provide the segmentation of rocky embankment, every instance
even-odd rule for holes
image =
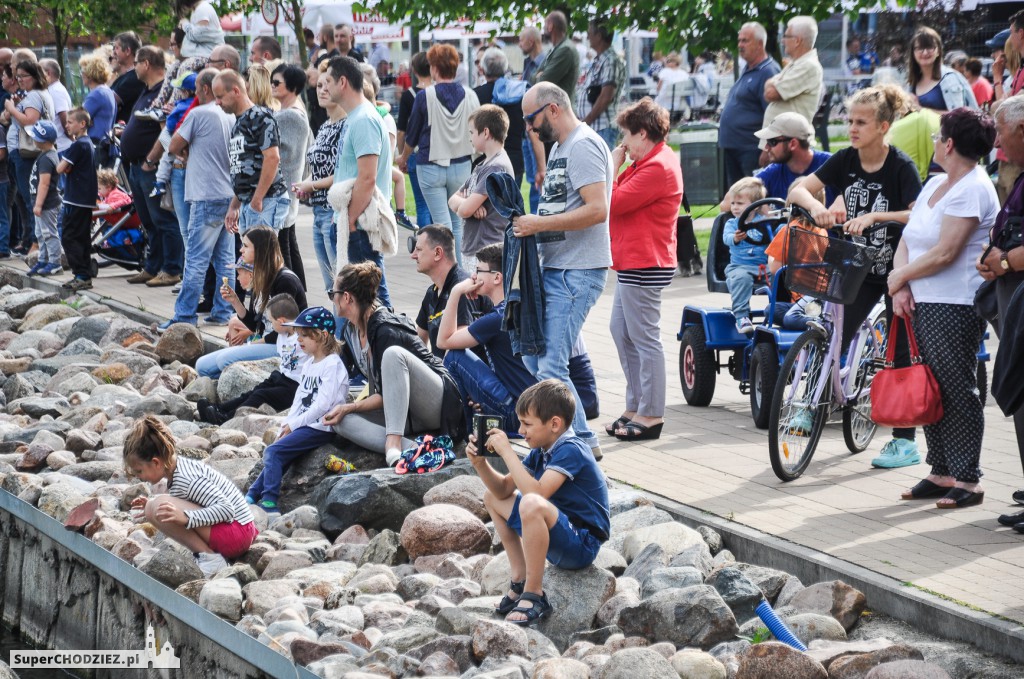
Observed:
[[[633,491],[613,490],[612,536],[593,566],[575,572],[549,566],[543,583],[555,612],[532,629],[505,623],[491,612],[510,581],[510,568],[483,505],[483,487],[464,460],[435,474],[397,476],[375,455],[341,444],[320,447],[286,473],[280,505],[287,513],[272,520],[254,508],[260,533],[248,554],[207,581],[188,553],[146,524],[133,523],[129,502],[154,490],[125,476],[120,447],[135,418],[149,412],[164,418],[179,441],[181,454],[205,460],[244,490],[260,470],[262,450],[276,435],[282,419],[269,412],[245,411],[219,428],[194,421],[196,399],[226,399],[252,387],[274,367],[274,360],[231,366],[218,382],[198,377],[192,366],[202,350],[201,336],[191,326],[176,326],[162,336],[86,297],[65,302],[41,291],[0,288],[0,487],[24,500],[321,677],[424,677],[652,679],[665,678],[909,679],[966,676],[962,663],[924,643],[906,643],[895,626],[887,637],[863,633],[868,603],[863,594],[839,580],[807,585],[785,572],[737,562],[714,529],[686,527]],[[766,599],[810,650],[804,654],[772,639],[753,611]],[[323,465],[332,453],[354,462],[358,472],[335,477]]]

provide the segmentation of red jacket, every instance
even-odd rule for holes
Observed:
[[[679,159],[670,147],[661,142],[645,157],[634,163],[617,178],[612,191],[609,223],[613,264],[612,268],[617,271],[647,268],[674,268],[676,264],[676,225],[683,194],[683,181]]]

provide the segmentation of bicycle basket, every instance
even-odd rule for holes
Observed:
[[[855,299],[862,284],[873,263],[872,253],[867,246],[830,236],[822,230],[809,230],[802,228],[790,228],[787,257],[786,285],[792,292],[839,304],[849,304]]]

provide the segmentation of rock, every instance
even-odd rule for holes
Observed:
[[[425,595],[435,586],[441,582],[441,578],[432,574],[422,573],[418,573],[404,577],[400,580],[396,588],[396,593],[405,600],[419,599]]]
[[[271,522],[269,528],[271,530],[286,536],[291,536],[296,529],[319,530],[319,514],[316,508],[308,505],[304,505],[282,515]]]
[[[54,452],[54,448],[50,445],[43,443],[33,443],[28,446],[28,449],[15,464],[15,468],[20,471],[25,471],[29,472],[37,470],[44,466],[49,455]]]
[[[719,642],[731,639],[738,630],[736,620],[732,612],[715,589],[708,585],[698,585],[682,589],[671,589],[657,593],[635,606],[626,608],[620,613],[618,624],[626,635],[637,635],[656,640],[667,640],[679,646],[693,646],[708,648]]]
[[[125,416],[131,418],[139,418],[146,414],[165,415],[170,415],[179,420],[191,421],[195,415],[195,406],[178,394],[168,393],[170,394],[151,395],[128,404],[123,412]]]
[[[139,391],[144,395],[150,395],[160,389],[173,393],[178,393],[181,389],[181,378],[164,371],[151,371],[148,377],[145,378]]]
[[[79,392],[89,394],[97,385],[97,381],[93,377],[86,373],[77,373],[66,378],[59,382],[52,390],[69,399],[74,393]]]
[[[125,365],[132,371],[134,375],[143,375],[152,368],[160,366],[158,361],[139,352],[115,348],[108,348],[100,358],[101,363],[121,363]]]
[[[400,535],[402,545],[412,559],[425,555],[455,553],[467,556],[488,551],[491,537],[482,521],[467,510],[456,505],[436,504],[417,509],[410,513],[403,524]]]
[[[849,655],[836,659],[827,666],[830,679],[864,679],[874,667],[884,664],[904,660],[911,660],[924,661],[923,654],[917,649],[907,644],[892,644],[886,648],[860,654]]]
[[[366,564],[380,564],[392,566],[407,562],[409,558],[406,549],[402,546],[399,534],[389,529],[384,529],[369,542],[362,551],[358,561],[359,566]]]
[[[80,532],[90,523],[95,519],[100,506],[100,500],[97,498],[91,498],[73,509],[68,515],[64,522],[64,527],[69,530]]]
[[[717,554],[723,547],[723,540],[720,534],[715,530],[707,526],[701,525],[696,527],[696,529],[702,536],[712,555]]]
[[[126,342],[131,343],[137,341],[136,336],[155,343],[158,335],[148,326],[121,316],[114,316],[111,320],[109,329],[102,339],[96,343],[103,347],[110,345],[127,346]]]
[[[828,615],[808,613],[785,616],[784,621],[790,629],[806,646],[813,641],[821,639],[831,641],[847,641],[846,631],[836,619]]]
[[[199,357],[203,355],[204,349],[202,337],[197,327],[187,323],[177,323],[171,325],[160,337],[156,344],[155,350],[162,363],[166,364],[176,361],[192,366]]]
[[[34,360],[30,357],[25,357],[21,358],[0,359],[0,373],[8,376],[27,371]]]
[[[36,393],[36,389],[34,385],[28,378],[21,374],[15,374],[8,377],[3,386],[3,392],[7,403],[17,400],[32,396]]]
[[[52,418],[57,418],[69,412],[73,408],[65,397],[30,397],[20,399],[8,403],[7,409],[9,413],[15,414],[21,412],[36,420],[48,415]]]
[[[231,578],[211,580],[204,585],[199,597],[199,605],[217,615],[230,621],[236,622],[240,620],[243,600],[241,586],[238,580]]]
[[[92,370],[91,374],[103,383],[110,384],[119,384],[133,375],[132,369],[124,363],[115,363],[105,363]]]
[[[197,604],[202,590],[206,583],[205,579],[199,579],[184,583],[175,589],[177,593]]]
[[[263,580],[250,583],[241,588],[245,598],[242,610],[247,614],[256,615],[262,617],[276,606],[278,600],[284,597],[298,595],[301,591],[299,586],[294,580]]]
[[[474,473],[466,460],[458,460],[453,464],[430,474],[396,475],[391,468],[331,477],[318,484],[311,503],[319,509],[321,517],[321,528],[329,535],[333,535],[353,525],[360,525],[367,529],[389,529],[401,532],[403,522],[408,514],[422,505],[422,498],[429,489],[454,477]]]
[[[950,679],[949,674],[938,665],[916,660],[900,660],[879,665],[874,668],[866,675],[865,679]]]
[[[438,651],[424,658],[420,664],[418,671],[421,676],[455,676],[461,673],[461,669],[454,659],[442,652]]]
[[[489,521],[490,517],[483,503],[483,496],[486,488],[478,476],[460,476],[438,485],[428,491],[424,496],[424,505],[445,504],[462,507],[483,521]]]
[[[658,544],[652,543],[643,548],[638,554],[636,554],[622,574],[625,577],[631,577],[641,583],[645,581],[652,571],[656,569],[666,567],[667,559],[664,549]]]
[[[18,333],[24,333],[31,330],[38,330],[51,323],[68,318],[82,316],[79,312],[67,304],[56,303],[58,304],[40,304],[32,307],[26,311],[23,322],[18,326]]]
[[[769,602],[774,604],[783,586],[792,576],[782,571],[740,562],[735,565],[745,576],[761,590],[764,596]]]
[[[632,592],[620,592],[615,594],[604,603],[598,611],[595,618],[596,624],[604,626],[614,625],[618,622],[620,613],[626,608],[638,605],[641,600],[639,596]]]
[[[62,523],[68,518],[70,512],[86,500],[85,496],[68,483],[53,483],[43,487],[37,505],[38,509]]]
[[[16,358],[23,355],[31,355],[35,358],[40,358],[54,356],[65,344],[56,334],[40,330],[31,330],[16,337],[9,343],[6,349]]]
[[[602,546],[594,562],[595,566],[608,571],[617,576],[622,575],[627,567],[627,563],[622,555],[608,547]]]
[[[261,382],[268,378],[271,373],[278,367],[279,361],[276,357],[257,361],[251,361],[237,362],[230,365],[222,372],[217,384],[218,402],[224,402],[248,392]]]
[[[802,591],[805,587],[798,577],[790,575],[776,597],[773,606],[783,607],[788,605],[792,598],[797,592]]]
[[[488,657],[506,657],[514,655],[525,656],[528,651],[528,639],[525,632],[520,628],[509,623],[490,620],[478,620],[474,626],[472,632],[472,653],[479,662]]]
[[[599,609],[615,593],[615,578],[608,572],[597,568],[592,565],[580,570],[566,570],[550,565],[546,568],[544,579],[544,588],[550,602],[554,609],[549,616],[541,620],[535,628],[549,638],[560,651],[567,647],[573,634],[582,627],[589,627]]]
[[[165,548],[157,551],[152,557],[140,570],[144,573],[173,589],[189,581],[203,579],[204,575],[191,555],[185,555],[173,548]]]
[[[582,662],[569,658],[552,658],[540,661],[536,665],[531,679],[590,679],[590,668]]]
[[[714,587],[733,612],[737,620],[745,620],[755,616],[755,610],[762,598],[762,591],[748,579],[739,569],[732,566],[727,566],[714,570],[705,583]]]
[[[480,579],[483,594],[494,595],[503,593],[508,587],[511,579],[511,569],[507,555],[504,551],[497,555],[485,565],[482,571]]]
[[[690,649],[685,649],[674,654],[669,660],[672,667],[678,674],[679,678],[692,679],[726,679],[727,675],[725,666],[710,654]]]
[[[828,679],[828,673],[822,665],[809,656],[783,643],[769,641],[753,645],[739,656],[739,667],[735,677],[739,679],[773,679],[777,677],[785,677],[789,679]]]
[[[686,548],[682,551],[674,556],[669,562],[669,567],[691,567],[695,568],[702,573],[705,578],[710,574],[713,568],[713,558],[711,552],[706,544],[699,544]]]
[[[102,351],[96,343],[89,339],[81,337],[70,342],[66,342],[65,346],[57,355],[61,357],[73,356],[86,357],[93,357],[97,358],[102,355]]]
[[[190,401],[196,402],[202,398],[215,403],[217,402],[216,385],[216,381],[209,377],[201,376],[190,382],[181,392],[184,397]]]
[[[60,300],[57,294],[33,289],[28,289],[0,298],[0,310],[13,318],[24,318],[29,309],[41,305],[58,304]]]
[[[284,550],[273,553],[261,574],[261,580],[275,580],[286,577],[293,571],[311,566],[313,562],[309,554],[295,550]]]
[[[98,460],[67,465],[60,470],[61,473],[88,481],[107,481],[116,473],[123,469],[124,465],[122,462],[114,461],[103,461]]]
[[[437,638],[442,635],[431,626],[408,625],[404,627],[387,633],[374,645],[373,649],[382,648],[389,648],[403,654]]]
[[[121,538],[113,547],[111,551],[114,555],[129,563],[133,563],[134,559],[142,552],[142,546],[136,541],[129,538]]]
[[[64,446],[67,450],[79,455],[86,450],[95,450],[100,447],[102,440],[101,435],[95,432],[79,429],[72,429],[68,434]]]
[[[373,469],[383,465],[383,458],[378,454],[351,447],[342,448],[332,443],[318,447],[308,454],[295,461],[285,473],[282,479],[282,492],[279,498],[279,507],[286,512],[303,505],[314,505],[313,496],[318,484],[326,478],[336,476],[325,467],[326,460],[332,455],[339,456],[353,464],[359,470]],[[245,431],[245,436],[262,435],[264,431]],[[398,530],[400,525],[393,529]]]
[[[828,669],[835,660],[846,656],[864,654],[885,649],[893,645],[893,642],[885,638],[874,638],[869,640],[838,642],[819,640],[808,643],[809,649],[806,653],[817,660]]]
[[[46,457],[46,466],[55,471],[62,469],[62,468],[76,463],[77,459],[74,453],[68,450],[55,451]]]
[[[646,648],[626,648],[613,654],[610,659],[603,667],[599,675],[600,679],[636,679],[641,676],[647,679],[679,679],[680,675],[675,671],[670,663],[661,654]]]
[[[622,555],[630,562],[637,556],[651,543],[659,544],[664,550],[667,556],[671,558],[686,548],[696,544],[703,544],[703,539],[698,532],[682,524],[674,522],[667,522],[661,524],[635,529],[627,534],[623,542]]]
[[[336,643],[322,643],[302,638],[297,638],[291,642],[290,650],[293,661],[299,666],[308,666],[315,662],[334,655],[349,655],[349,647],[345,645]]]
[[[838,620],[843,626],[845,630],[849,631],[855,626],[866,606],[866,598],[862,593],[840,580],[814,584],[802,590],[793,596],[788,605],[800,611],[830,615]]]
[[[643,583],[641,598],[646,598],[659,591],[672,588],[684,588],[695,585],[703,584],[703,576],[697,569],[690,567],[668,567],[655,569]]]
[[[65,342],[69,345],[81,338],[87,339],[98,346],[110,328],[110,322],[107,318],[92,316],[88,316],[77,320],[74,324]]]

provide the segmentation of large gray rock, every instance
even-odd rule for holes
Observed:
[[[793,633],[807,646],[814,640],[847,641],[846,631],[836,619],[829,615],[810,613],[797,614],[785,616],[784,621]]]
[[[727,675],[725,666],[718,660],[709,654],[691,649],[685,649],[676,653],[668,660],[680,678],[691,679],[726,679]]]
[[[855,626],[866,606],[866,598],[864,594],[840,580],[836,580],[812,585],[800,591],[790,600],[788,605],[802,612],[820,613],[830,615],[839,621],[848,632]]]
[[[8,314],[13,318],[24,318],[29,309],[44,304],[56,304],[60,301],[57,294],[34,289],[27,289],[0,298],[0,311]]]
[[[116,473],[124,467],[123,463],[118,461],[97,461],[82,462],[68,465],[61,468],[60,473],[86,480],[87,481],[107,481]]]
[[[238,580],[230,578],[211,580],[204,585],[199,597],[199,605],[217,615],[231,621],[236,622],[240,620],[243,600],[241,586]]]
[[[648,545],[638,554],[633,558],[622,574],[625,577],[635,578],[638,582],[643,583],[654,570],[665,567],[667,562],[667,557],[663,548],[655,542]]]
[[[43,487],[37,505],[38,509],[53,518],[62,523],[66,520],[71,511],[86,501],[85,495],[69,483],[52,483]]]
[[[754,616],[756,607],[760,603],[762,596],[761,590],[748,579],[739,569],[732,566],[727,566],[714,570],[707,580],[707,584],[715,588],[726,603],[732,610],[737,620],[745,620]]]
[[[901,660],[925,660],[921,651],[907,644],[894,644],[885,648],[865,653],[849,655],[835,659],[827,667],[831,679],[864,679],[870,672],[876,666]]]
[[[68,376],[53,387],[53,390],[66,398],[77,392],[88,394],[98,385],[97,381],[85,371]]]
[[[110,319],[99,316],[89,316],[77,320],[73,326],[66,340],[67,345],[74,343],[77,339],[83,338],[88,340],[99,346],[104,337],[110,328]]]
[[[531,679],[590,679],[591,675],[589,667],[581,661],[570,658],[551,658],[537,662]]]
[[[655,651],[645,648],[625,648],[614,653],[601,669],[598,675],[599,679],[637,679],[641,677],[648,679],[678,679],[679,675],[665,657]]]
[[[490,517],[484,505],[483,498],[486,489],[479,477],[474,475],[456,477],[433,488],[424,495],[424,505],[442,504],[455,505],[465,509],[483,521],[489,521]]]
[[[524,630],[519,627],[509,623],[492,620],[479,620],[474,626],[471,634],[473,654],[478,661],[490,657],[527,656],[529,640]]]
[[[204,346],[201,334],[196,326],[188,323],[177,323],[170,326],[160,337],[156,344],[155,349],[163,364],[171,363],[175,361],[188,365],[193,366],[195,362],[204,352]]]
[[[191,555],[185,555],[173,548],[167,547],[158,550],[142,567],[141,571],[173,589],[187,582],[203,579],[204,575]]]
[[[139,418],[146,414],[171,415],[177,419],[191,421],[195,415],[195,406],[179,394],[154,395],[139,399],[127,405],[124,412],[125,416],[133,418]]]
[[[915,660],[900,660],[879,665],[874,668],[866,675],[865,679],[950,679],[949,674],[939,666],[931,663]]]
[[[3,391],[6,403],[25,398],[35,395],[36,391],[35,385],[26,377],[22,374],[15,374],[9,376],[3,384]]]
[[[672,567],[692,567],[697,569],[706,577],[710,574],[713,568],[713,558],[710,550],[707,544],[699,544],[686,548],[671,559],[668,565]]]
[[[125,342],[134,336],[142,337],[147,341],[155,343],[159,335],[149,326],[121,316],[114,316],[111,321],[109,330],[98,344],[102,347],[113,344],[125,347]]]
[[[635,529],[672,521],[672,516],[666,511],[649,504],[644,504],[618,513],[613,512],[611,519],[611,537],[606,544],[622,554],[623,542],[626,534]]]
[[[100,359],[101,363],[105,365],[122,364],[128,368],[135,375],[143,375],[150,369],[159,365],[155,359],[144,355],[140,353],[121,348],[113,347],[106,349]]]
[[[321,529],[329,535],[335,535],[349,527],[358,524],[367,529],[389,529],[400,532],[406,516],[415,509],[422,506],[424,494],[431,488],[454,477],[474,473],[467,460],[459,460],[452,464],[429,474],[396,475],[391,468],[327,478],[318,485],[311,503],[319,509],[321,518]]]
[[[256,581],[245,585],[242,589],[245,598],[243,609],[245,613],[263,617],[269,611],[276,607],[279,600],[285,597],[298,595],[302,591],[295,580],[278,580]]]
[[[610,573],[592,565],[580,570],[565,570],[550,565],[545,569],[544,582],[544,589],[554,610],[549,616],[541,620],[536,629],[549,638],[559,650],[563,651],[569,645],[572,635],[580,629],[591,625],[599,609],[615,592],[615,577]]]
[[[732,565],[738,569],[754,584],[760,589],[767,600],[774,605],[780,592],[784,586],[793,576],[782,571],[746,563],[739,562]]]
[[[56,418],[68,413],[72,407],[68,400],[62,396],[56,397],[33,397],[28,397],[9,402],[7,406],[7,411],[12,414],[21,412],[35,419],[41,418],[47,415]]]
[[[783,643],[769,641],[753,645],[739,656],[739,667],[735,677],[739,679],[773,679],[784,676],[788,679],[828,679],[828,673],[822,665],[809,656]]]
[[[395,566],[407,562],[409,558],[405,549],[402,545],[400,535],[389,529],[383,529],[380,533],[370,540],[363,550],[358,560],[358,565],[371,564],[381,564],[389,566]]]
[[[58,353],[58,357],[66,357],[75,356],[83,358],[89,357],[98,359],[102,355],[102,351],[97,344],[88,338],[81,337],[71,342],[67,343],[63,349]]]
[[[313,504],[313,496],[319,483],[328,478],[336,478],[335,474],[326,468],[325,463],[331,455],[341,457],[355,466],[357,471],[364,471],[386,467],[383,456],[352,446],[340,447],[332,442],[318,447],[292,464],[285,473],[282,479],[282,490],[278,503],[281,510],[287,512],[300,506]],[[249,435],[263,435],[252,432],[244,432]]]
[[[218,402],[223,402],[239,396],[250,391],[261,382],[268,378],[271,373],[279,366],[279,358],[269,358],[264,360],[254,361],[237,362],[230,365],[222,372],[217,385]]]
[[[663,548],[669,559],[687,548],[697,544],[704,544],[703,538],[697,531],[684,525],[673,521],[635,529],[627,533],[623,541],[623,548],[621,552],[627,561],[631,561],[645,549],[650,543],[657,543]]]
[[[682,589],[672,589],[659,592],[632,607],[626,608],[620,613],[618,624],[627,636],[642,636],[655,641],[669,641],[679,646],[692,646],[708,648],[719,642],[726,641],[734,637],[738,629],[734,615],[715,589],[707,585],[699,585]]]
[[[402,545],[413,560],[421,556],[455,553],[467,556],[486,552],[490,545],[491,537],[482,520],[463,508],[455,505],[436,504],[416,509],[409,514],[404,521],[400,535]]]
[[[30,355],[34,358],[40,358],[53,356],[65,346],[63,342],[56,334],[40,330],[30,330],[13,339],[7,346],[7,350],[16,358],[22,355]],[[33,354],[25,352],[38,352]]]
[[[36,305],[27,310],[21,323],[18,327],[18,332],[23,333],[32,330],[38,330],[51,323],[64,319],[82,316],[79,312],[69,305],[58,303],[56,304],[42,304]]]
[[[643,583],[642,588],[641,598],[646,598],[662,590],[674,588],[685,588],[703,583],[703,575],[693,567],[667,567],[653,570]]]

